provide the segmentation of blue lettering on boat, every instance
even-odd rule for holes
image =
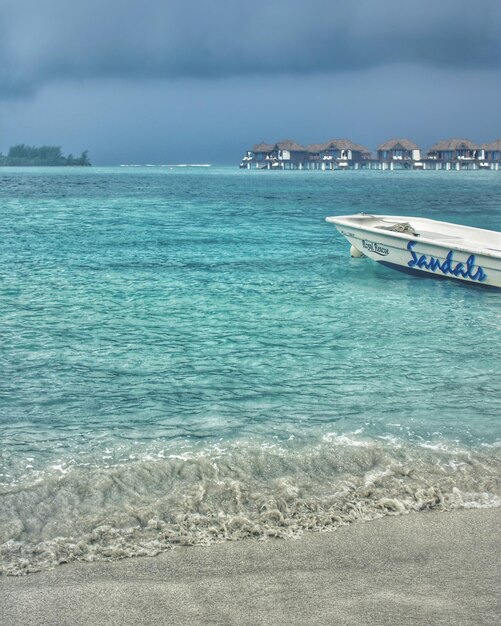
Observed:
[[[439,259],[432,256],[428,257],[425,254],[419,255],[413,249],[417,241],[409,241],[406,249],[410,252],[412,259],[406,264],[411,268],[425,269],[434,272],[440,271],[443,275],[451,275],[480,282],[484,281],[488,276],[481,266],[475,266],[475,255],[471,254],[465,262],[456,262],[453,257],[454,252],[450,249],[443,262]]]

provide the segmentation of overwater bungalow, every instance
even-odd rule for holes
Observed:
[[[269,159],[274,162],[283,169],[293,169],[297,168],[302,169],[309,156],[308,150],[293,140],[288,139],[277,142],[273,147],[273,148],[269,155]]]
[[[274,148],[273,144],[268,144],[262,141],[261,143],[254,145],[251,151],[247,151],[246,156],[243,160],[248,162],[252,161],[256,163],[266,163],[267,158]]]
[[[484,159],[483,149],[477,144],[468,139],[450,139],[448,140],[442,140],[436,143],[429,149],[427,158],[450,162],[457,161],[465,161],[479,159]]]
[[[269,144],[262,142],[254,146],[251,150],[247,151],[240,165],[241,168],[250,169],[253,164],[256,168],[271,169],[302,169],[309,160],[310,156],[308,149],[302,146],[293,140],[283,140],[273,144]]]
[[[501,139],[482,145],[482,149],[484,150],[484,159],[489,162],[494,163],[501,163]]]
[[[385,164],[389,169],[400,168],[409,169],[415,167],[420,163],[421,153],[419,146],[408,139],[391,139],[378,146],[377,151],[377,160],[381,163],[381,167],[385,170]]]
[[[334,139],[325,143],[319,152],[319,156],[322,162],[331,165],[330,169],[339,168],[346,168],[360,164],[370,158],[371,154],[367,148],[359,144],[356,144],[350,140],[346,139]]]
[[[312,143],[305,148],[308,150],[308,169],[320,169],[321,163],[321,159],[320,154],[325,147],[325,143]]]

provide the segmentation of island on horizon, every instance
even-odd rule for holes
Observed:
[[[63,156],[61,146],[45,146],[37,147],[20,144],[15,146],[10,147],[7,155],[0,154],[0,166],[16,167],[29,166],[91,166],[88,156],[88,150],[84,150],[79,157],[75,158],[71,153],[67,156]]]

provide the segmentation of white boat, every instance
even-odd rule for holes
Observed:
[[[385,265],[401,271],[451,278],[486,286],[501,288],[501,233],[493,231],[424,218],[383,215],[373,215],[361,213],[354,215],[326,217],[327,221],[335,224],[337,229],[351,243],[351,256],[360,257],[365,256]]]

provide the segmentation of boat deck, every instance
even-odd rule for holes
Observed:
[[[327,220],[346,227],[352,227],[374,231],[380,230],[399,237],[423,239],[432,242],[448,244],[456,247],[479,252],[485,251],[488,255],[493,254],[497,257],[501,252],[501,233],[495,231],[466,226],[458,224],[442,222],[426,218],[405,216],[374,215],[361,213],[356,215],[333,217],[326,218]],[[398,230],[398,226],[407,226],[409,230]]]
[[[429,231],[421,230],[417,231],[417,236],[422,237],[433,240],[442,241],[455,241],[453,242],[465,241],[465,238],[460,236],[441,233]]]

